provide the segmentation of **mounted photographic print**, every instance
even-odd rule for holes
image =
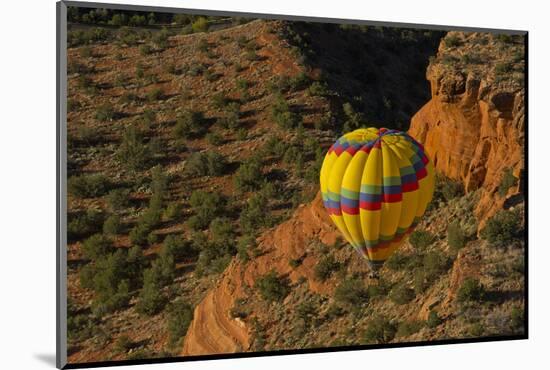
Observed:
[[[84,367],[456,343],[527,338],[526,262],[527,32],[222,12],[218,11],[58,2],[58,242],[58,367]]]

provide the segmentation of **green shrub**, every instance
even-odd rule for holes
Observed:
[[[223,115],[218,119],[218,124],[223,128],[233,130],[238,127],[241,113],[240,110],[240,104],[237,102],[231,102],[226,105]]]
[[[119,104],[128,104],[133,102],[137,102],[139,99],[139,97],[135,94],[131,92],[124,92],[120,97],[118,101]]]
[[[101,137],[100,133],[98,129],[93,127],[88,127],[84,125],[77,128],[77,140],[82,143],[84,143],[88,145],[91,145],[96,144],[100,142]]]
[[[163,216],[166,220],[170,221],[179,219],[182,215],[182,213],[183,207],[181,203],[175,202],[170,202],[164,211]]]
[[[110,215],[105,221],[103,227],[103,231],[105,234],[112,235],[117,235],[121,230],[121,224],[120,217],[117,215]]]
[[[330,93],[327,85],[328,84],[317,81],[315,81],[309,86],[307,91],[310,96],[326,96]]]
[[[250,86],[249,82],[245,79],[240,78],[236,80],[236,85],[237,89],[242,90],[247,90]]]
[[[112,251],[113,247],[111,239],[103,235],[99,234],[95,234],[90,237],[83,242],[82,246],[82,250],[86,258],[93,260],[97,260],[105,256]]]
[[[241,128],[237,130],[236,136],[237,140],[242,141],[246,140],[248,136],[247,130],[245,128]]]
[[[197,46],[198,50],[205,53],[209,50],[209,44],[207,40],[203,38],[204,39],[200,39]]]
[[[153,48],[148,44],[143,44],[139,46],[139,51],[142,56],[146,56],[152,54],[153,50]]]
[[[82,106],[80,102],[78,100],[74,99],[68,99],[67,102],[67,111],[69,112],[73,112],[78,111],[81,106]]]
[[[345,117],[344,127],[344,131],[351,131],[359,128],[364,125],[364,118],[362,114],[356,111],[350,103],[344,103],[342,107]]]
[[[101,295],[93,301],[92,306],[92,312],[97,316],[102,316],[108,313],[127,307],[129,303],[130,297],[128,283],[126,280],[123,280],[119,282],[116,289],[113,293],[109,293],[106,295]]]
[[[279,277],[276,272],[273,270],[265,275],[258,278],[255,283],[255,288],[258,289],[263,299],[270,301],[281,301],[287,296],[290,291],[290,281],[286,278]]]
[[[516,185],[517,181],[513,174],[512,169],[508,168],[504,170],[503,176],[501,182],[498,189],[499,194],[501,197],[505,197],[508,192],[508,190],[512,187]]]
[[[401,253],[397,252],[391,255],[388,259],[385,264],[390,270],[397,271],[402,269],[406,267],[407,265],[408,260],[407,256]]]
[[[302,260],[300,258],[296,259],[289,258],[289,266],[294,269],[298,267],[302,264]]]
[[[190,66],[189,67],[187,71],[190,76],[195,76],[202,75],[206,69],[206,68],[203,64],[195,63]]]
[[[410,302],[414,299],[415,295],[414,290],[402,284],[396,286],[390,291],[389,296],[390,300],[395,303],[401,305],[406,304]]]
[[[425,324],[421,321],[415,320],[411,321],[406,321],[399,323],[398,328],[397,326],[396,336],[399,337],[406,337],[411,335],[421,330],[424,325]]]
[[[442,323],[442,320],[439,316],[436,311],[432,310],[430,310],[427,321],[426,323],[429,328],[434,328],[438,326]]]
[[[146,95],[146,98],[148,102],[153,103],[157,101],[162,99],[164,95],[162,89],[158,88],[153,88],[155,89],[151,89]]]
[[[262,184],[264,179],[262,171],[262,164],[260,159],[254,157],[249,159],[242,163],[236,172],[233,180],[235,186],[238,191],[250,191],[258,189]]]
[[[409,239],[410,244],[416,249],[420,249],[420,250],[424,249],[430,245],[435,241],[435,236],[431,233],[429,231],[423,230],[416,230],[410,234]]]
[[[513,307],[511,311],[510,318],[510,326],[512,330],[516,330],[521,329],[524,327],[524,323],[525,316],[524,309],[519,307]]]
[[[485,289],[478,279],[472,278],[466,278],[463,282],[457,293],[457,298],[458,302],[477,302],[481,301],[484,297],[485,293]]]
[[[336,288],[334,294],[334,298],[337,302],[348,305],[353,306],[358,306],[366,304],[368,300],[368,292],[363,283],[360,279],[353,278],[343,280]]]
[[[271,116],[274,121],[282,128],[287,129],[296,128],[302,121],[301,117],[297,114],[290,111],[289,105],[282,95],[279,95],[276,99],[274,104],[271,109]]]
[[[286,142],[275,136],[270,136],[264,145],[262,149],[266,155],[270,155],[274,156],[281,159],[286,152],[289,146]]]
[[[121,353],[125,353],[129,351],[134,345],[134,344],[131,340],[127,335],[123,335],[119,337],[118,337],[114,344],[114,348],[116,352]]]
[[[460,45],[461,45],[461,40],[458,36],[453,34],[454,35],[447,35],[443,40],[444,43],[446,47],[456,47]]]
[[[510,44],[514,43],[514,38],[512,35],[502,34],[494,35],[494,37],[499,41],[503,43],[510,43]]]
[[[145,75],[145,73],[142,65],[138,63],[135,70],[136,78],[140,79],[144,77]]]
[[[144,283],[142,288],[139,294],[138,301],[136,305],[136,309],[139,313],[147,316],[151,316],[159,312],[163,308],[166,303],[166,298],[162,292],[162,285],[158,276],[158,271],[152,267],[144,271],[143,279]]]
[[[94,233],[98,232],[101,228],[104,221],[104,217],[102,212],[92,209],[88,209],[85,213],[69,214],[68,217],[67,232],[67,236],[69,240],[74,240],[78,238],[89,236]]]
[[[138,219],[138,225],[142,225],[150,232],[154,228],[159,225],[162,217],[162,210],[161,205],[158,200],[160,197],[153,195],[150,200],[150,206],[142,213]]]
[[[149,225],[142,224],[138,224],[131,229],[129,234],[129,238],[132,243],[138,245],[146,245],[148,241],[147,238],[151,230],[150,229]]]
[[[253,233],[262,228],[272,226],[274,220],[270,214],[268,206],[269,205],[268,200],[262,193],[258,193],[249,198],[245,206],[241,212],[239,221],[242,229],[249,233]]]
[[[168,185],[170,179],[163,170],[162,165],[157,165],[151,169],[151,188],[154,195],[161,196],[165,191]]]
[[[194,230],[203,229],[207,227],[213,219],[223,214],[225,207],[225,200],[219,193],[210,193],[199,190],[195,190],[190,197],[190,204],[196,214],[189,219],[189,224]]]
[[[159,238],[158,235],[153,232],[150,232],[147,236],[147,243],[150,245],[156,244],[157,243]]]
[[[295,146],[290,146],[286,151],[283,157],[283,162],[286,164],[291,164],[296,162],[298,157],[299,158],[303,158],[302,154],[302,150],[298,148]]]
[[[223,139],[219,134],[215,133],[207,133],[205,137],[208,143],[212,145],[217,146],[221,145],[223,143]]]
[[[388,288],[387,287],[382,280],[379,280],[377,284],[367,286],[367,294],[370,300],[371,299],[378,297],[385,297],[387,293]]]
[[[449,261],[444,255],[437,251],[430,251],[424,255],[423,260],[423,270],[427,278],[430,282],[434,280],[446,271],[449,267]]]
[[[167,248],[167,245],[164,244],[157,258],[152,262],[151,267],[152,273],[157,284],[161,286],[165,286],[172,283],[175,276],[176,269],[175,261],[175,257],[172,249]]]
[[[169,45],[169,33],[167,29],[163,28],[160,32],[154,33],[152,37],[152,41],[158,48],[162,49],[166,49]]]
[[[506,75],[512,72],[513,72],[513,64],[509,62],[500,62],[495,65],[495,69],[494,69],[496,77],[497,76],[501,76]]]
[[[176,75],[180,73],[180,71],[176,66],[174,63],[169,63],[165,65],[165,71],[170,74],[175,75]]]
[[[78,87],[84,90],[89,93],[91,92],[91,93],[95,92],[96,88],[92,79],[84,75],[80,75],[78,79]]]
[[[210,151],[205,153],[193,153],[189,158],[186,163],[185,172],[190,175],[195,176],[219,176],[223,174],[227,165],[225,158],[218,153]]]
[[[112,121],[115,117],[116,112],[115,111],[113,106],[109,103],[104,103],[98,107],[95,114],[95,118],[98,120],[103,122],[108,121]]]
[[[213,82],[218,80],[222,75],[214,72],[210,69],[208,69],[204,72],[204,76],[208,82]]]
[[[237,254],[239,258],[242,262],[247,262],[250,258],[249,252],[252,252],[253,255],[256,250],[257,245],[255,237],[249,235],[245,235],[240,237],[237,244]]]
[[[172,345],[174,345],[178,343],[182,337],[184,337],[191,322],[193,318],[193,310],[191,306],[181,300],[178,300],[171,304],[168,310],[168,314],[167,327],[169,335],[169,340]]]
[[[192,28],[193,32],[205,32],[208,30],[209,26],[207,19],[204,17],[198,17],[192,24]]]
[[[302,320],[306,326],[311,325],[312,320],[317,317],[319,308],[311,299],[301,302],[296,308],[296,313],[298,318]]]
[[[485,332],[485,328],[482,323],[476,322],[478,323],[473,323],[468,329],[468,334],[473,337],[482,337]]]
[[[253,61],[259,60],[260,58],[256,52],[254,51],[256,50],[247,50],[245,54],[246,61],[247,60],[252,62]]]
[[[130,298],[129,292],[131,287],[135,285],[138,281],[135,274],[140,272],[137,268],[135,260],[130,260],[126,249],[117,249],[116,252],[103,255],[96,260],[94,266],[88,265],[81,272],[80,278],[83,286],[92,287],[96,294],[93,302],[92,309],[97,315],[101,316],[108,312],[111,312],[127,305]]]
[[[395,336],[397,330],[395,324],[391,323],[388,319],[382,316],[377,316],[372,318],[369,322],[364,334],[364,340],[368,343],[387,343],[391,341]]]
[[[174,260],[176,261],[187,258],[193,258],[197,256],[197,249],[192,243],[188,241],[183,239],[182,235],[177,236],[173,235],[168,235],[163,242],[163,250],[165,254],[173,256]]]
[[[328,279],[332,274],[334,272],[338,270],[341,266],[339,262],[335,260],[335,258],[331,255],[321,258],[315,267],[314,270],[315,277],[319,280],[324,281]]]
[[[457,251],[461,249],[466,245],[467,239],[466,235],[459,222],[460,221],[454,221],[447,227],[447,241],[452,250]]]
[[[216,93],[212,96],[212,103],[213,107],[219,110],[223,109],[226,105],[230,103],[230,101],[227,97],[225,93],[221,91]]]
[[[73,311],[69,308],[70,311],[67,316],[67,335],[69,340],[85,340],[91,338],[96,333],[98,325],[99,320],[92,315],[86,314],[79,314]]]
[[[232,256],[231,254],[223,253],[225,251],[219,251],[213,243],[207,243],[203,245],[203,249],[200,254],[196,265],[195,274],[199,277],[208,274],[217,274],[223,272],[231,260]]]
[[[91,174],[87,175],[73,176],[68,179],[67,187],[69,194],[77,197],[84,198],[92,198],[99,197],[103,195],[108,191],[110,187],[110,183],[106,176],[102,174]]]
[[[218,217],[211,221],[209,228],[211,234],[212,242],[221,250],[234,249],[235,237],[236,237],[234,227],[228,218],[222,217]],[[236,251],[232,250],[232,254]]]
[[[128,22],[129,25],[131,26],[138,27],[145,26],[147,23],[146,17],[143,15],[136,15],[138,14],[131,16]]]
[[[425,292],[429,285],[426,272],[421,268],[414,271],[414,276],[413,285],[415,294],[419,295]]]
[[[500,210],[491,218],[487,222],[485,227],[481,232],[481,237],[489,242],[490,245],[496,247],[503,247],[516,244],[521,242],[524,230],[522,224],[520,211],[516,210]]]
[[[299,74],[289,80],[289,86],[291,90],[296,91],[301,90],[305,88],[310,84],[310,79],[304,72],[300,72]]]
[[[173,129],[173,134],[174,138],[178,139],[183,138],[189,138],[204,135],[206,128],[204,125],[204,117],[202,112],[192,111],[184,111],[177,119],[176,124]]]
[[[116,157],[119,163],[131,171],[136,171],[145,168],[151,159],[151,154],[149,148],[144,144],[141,132],[135,126],[129,126],[125,131],[122,138],[122,141],[116,153]]]
[[[447,201],[454,199],[454,198],[459,197],[464,195],[464,189],[462,183],[438,175],[437,180],[437,184],[436,193],[439,193],[442,198]]]

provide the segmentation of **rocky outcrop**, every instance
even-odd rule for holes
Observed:
[[[431,99],[412,119],[409,133],[424,145],[438,172],[450,178],[461,181],[468,192],[483,187],[481,198],[475,212],[482,228],[485,220],[507,204],[507,200],[518,196],[521,191],[524,166],[524,137],[525,125],[523,71],[524,66],[523,56],[524,50],[522,38],[500,38],[487,34],[450,32],[442,41],[437,56],[428,67],[427,78],[431,85]],[[497,193],[504,175],[509,169],[518,180],[505,194]]]
[[[222,275],[218,283],[195,309],[194,318],[185,338],[182,355],[198,355],[218,353],[226,353],[249,350],[250,344],[249,326],[242,319],[232,317],[231,310],[236,299],[244,297],[259,277],[273,270],[280,275],[287,276],[293,284],[301,278],[307,279],[311,291],[326,294],[331,292],[333,286],[328,283],[321,282],[314,278],[314,267],[318,259],[311,251],[313,241],[320,241],[329,245],[334,244],[338,235],[323,206],[320,192],[311,204],[300,206],[292,218],[263,234],[258,240],[259,256],[244,264],[235,258]],[[290,258],[303,261],[298,267],[292,268],[289,263]]]

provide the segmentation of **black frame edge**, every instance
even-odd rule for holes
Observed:
[[[528,46],[529,32],[525,30],[514,30],[391,22],[299,16],[295,15],[269,14],[227,11],[147,6],[140,5],[69,1],[62,0],[56,3],[57,27],[57,54],[56,73],[57,77],[56,116],[57,123],[56,162],[57,185],[56,190],[57,211],[56,218],[57,234],[56,267],[57,301],[56,322],[56,367],[60,369],[71,369],[182,362],[276,356],[381,349],[479,343],[529,339],[529,302],[528,219],[528,190],[529,186],[528,155],[528,112],[529,108],[528,91],[529,79]],[[475,338],[465,338],[384,344],[301,349],[292,349],[271,351],[230,353],[131,360],[104,361],[80,363],[67,363],[66,318],[67,314],[66,269],[66,233],[66,203],[66,164],[66,157],[63,153],[66,137],[66,56],[67,46],[66,41],[67,23],[66,12],[68,6],[91,8],[104,8],[124,10],[211,15],[250,17],[265,19],[279,19],[283,20],[357,24],[379,26],[427,29],[431,30],[502,33],[524,36],[525,63],[524,80],[525,98],[524,107],[524,187],[523,191],[525,208],[524,259],[525,263],[524,326],[524,333],[520,335],[510,335]]]

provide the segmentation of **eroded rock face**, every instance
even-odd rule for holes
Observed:
[[[235,299],[247,296],[246,291],[251,288],[259,277],[275,269],[278,275],[287,276],[294,283],[300,278],[307,279],[311,291],[324,294],[331,293],[335,286],[315,280],[314,270],[317,260],[316,256],[307,252],[312,240],[318,240],[331,246],[339,235],[323,206],[320,192],[313,202],[307,205],[302,205],[290,219],[273,229],[266,231],[258,240],[258,248],[262,253],[244,265],[237,258],[232,261],[221,277],[219,283],[207,295],[195,309],[194,318],[185,338],[182,355],[200,355],[218,353],[228,353],[250,350],[250,329],[243,320],[231,317],[231,312]],[[289,264],[289,259],[303,259],[299,267],[292,268]]]
[[[504,42],[489,34],[450,32],[442,42],[437,57],[430,65],[426,77],[430,81],[432,98],[412,119],[409,133],[424,145],[435,165],[437,171],[450,178],[462,181],[467,192],[483,187],[480,201],[475,212],[482,228],[487,219],[503,207],[508,198],[516,197],[521,190],[524,165],[524,133],[525,129],[523,71],[524,65],[523,54],[524,50],[523,39],[519,38]],[[504,197],[497,193],[506,169],[511,169],[513,174],[519,180]],[[453,46],[449,47],[445,40],[453,39]]]

